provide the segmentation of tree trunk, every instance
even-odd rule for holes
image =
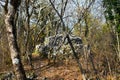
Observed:
[[[82,75],[83,80],[87,80],[85,72],[84,72],[81,64],[79,60],[79,57],[78,57],[76,52],[75,51],[74,47],[70,39],[69,34],[67,34],[66,37],[70,46],[73,53],[73,55],[79,67],[80,71]]]
[[[10,51],[11,55],[12,62],[14,69],[14,70],[17,80],[26,80],[26,77],[25,72],[22,65],[20,57],[19,53],[20,55],[20,52],[17,44],[16,37],[16,26],[14,24],[14,20],[18,5],[17,2],[19,1],[15,0],[11,0],[10,3],[9,9],[7,11],[9,12],[6,12],[5,17],[5,22],[7,34],[9,46]],[[7,7],[9,6],[7,5],[6,5]],[[7,2],[6,4],[8,4]]]
[[[119,62],[120,60],[120,42],[118,32],[116,32],[117,42],[117,46],[118,56]]]

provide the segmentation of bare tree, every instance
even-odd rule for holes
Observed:
[[[9,46],[10,51],[11,55],[12,62],[14,69],[14,71],[16,75],[17,80],[26,80],[26,77],[25,72],[23,68],[23,66],[21,62],[20,53],[17,43],[16,38],[16,28],[15,23],[14,19],[15,21],[15,16],[18,10],[18,8],[21,2],[21,0],[6,0],[5,3],[6,4],[2,7],[4,7],[5,15],[5,22],[7,34]]]
[[[75,50],[71,41],[71,39],[70,40],[69,33],[67,33],[65,32],[66,35],[66,38],[64,38],[67,39],[73,53],[73,55],[79,67],[80,71],[82,75],[83,80],[86,80],[87,78],[86,78],[85,72],[84,72],[81,64],[79,60],[79,58],[76,53]],[[64,8],[62,7],[62,9],[61,9],[61,14],[58,12],[58,10],[55,8],[55,6],[51,0],[49,0],[53,8],[56,12],[59,17],[61,21],[62,25],[65,28],[65,24],[63,20],[63,12],[65,12],[65,9],[67,4],[67,0],[66,0]],[[63,4],[63,1],[62,1]],[[63,9],[64,9],[64,10]],[[62,10],[63,10],[63,11]],[[65,30],[64,31],[65,31]]]
[[[26,36],[25,43],[25,53],[27,56],[28,61],[30,66],[32,67],[30,68],[33,68],[32,61],[31,63],[32,57],[32,55],[29,48],[30,42],[29,44],[30,34],[30,20],[34,10],[33,4],[32,6],[31,13],[30,10],[30,5],[35,3],[35,0],[31,1],[29,0],[25,0],[25,5],[26,17],[25,26],[26,30],[26,34],[25,38]]]

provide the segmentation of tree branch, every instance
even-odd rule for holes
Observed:
[[[62,14],[61,16],[60,14],[56,8],[55,7],[52,1],[50,0],[49,1],[51,4],[53,8],[59,17],[62,23],[63,29],[64,32],[65,30],[65,24],[62,18]]]
[[[8,0],[6,0],[5,3],[6,4],[1,6],[4,8],[5,15],[6,14],[8,13]]]

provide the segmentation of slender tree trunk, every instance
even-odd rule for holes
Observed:
[[[116,32],[117,41],[117,45],[118,55],[119,62],[120,60],[120,42],[118,32]]]
[[[72,43],[68,34],[67,34],[66,38],[67,38],[69,44],[73,53],[73,55],[79,67],[80,71],[82,75],[83,80],[87,80],[87,78],[85,72],[84,72],[81,64],[79,60],[79,58],[76,53]]]
[[[18,5],[20,4],[19,1],[15,0],[10,0],[10,4],[9,9],[5,9],[7,10],[3,9],[5,10],[6,14],[5,12],[5,22],[7,34],[9,46],[10,51],[11,55],[12,62],[14,69],[14,70],[17,80],[26,80],[26,77],[25,72],[22,65],[20,57],[20,52],[17,44],[16,37],[16,26],[14,24],[14,20]],[[5,6],[8,7],[8,5]],[[6,4],[8,4],[7,2]]]

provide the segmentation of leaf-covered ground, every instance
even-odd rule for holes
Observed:
[[[35,60],[33,60],[34,67],[35,73],[36,73],[38,77],[36,77],[40,80],[47,78],[45,79],[50,80],[82,80],[81,73],[80,75],[79,69],[75,61],[74,60],[64,61],[57,61],[56,64],[52,63],[48,64],[48,60],[46,59],[38,59],[34,57]]]
[[[40,80],[82,80],[82,76],[79,69],[77,64],[75,60],[76,59],[68,59],[66,62],[65,60],[63,61],[64,60],[60,61],[60,60],[55,63],[56,64],[52,63],[48,64],[48,60],[46,59],[40,58],[39,55],[35,55],[37,54],[33,55],[33,59],[32,61],[34,68],[35,69],[31,69],[30,65],[29,65],[25,63],[24,64],[24,68],[26,72],[27,77],[33,75],[34,72],[37,77],[34,79],[37,80],[35,79]],[[89,80],[97,80],[95,79],[94,70],[92,68],[88,67],[89,70],[86,70],[87,66],[85,66],[86,62],[84,60],[80,59],[80,62],[81,60],[83,70],[88,74],[90,74],[86,77],[91,78],[93,78]],[[114,76],[115,75],[111,76],[111,75],[106,76],[103,74],[102,74],[104,70],[100,71],[99,70],[99,74],[100,80],[120,80],[120,75],[117,74],[118,77]],[[14,68],[10,67],[6,69],[5,68],[1,69],[0,70],[0,80],[1,80],[1,77],[5,75],[4,74],[8,73],[9,72],[14,70],[12,69]],[[96,60],[95,63],[97,62]],[[89,76],[90,75],[92,76]]]

